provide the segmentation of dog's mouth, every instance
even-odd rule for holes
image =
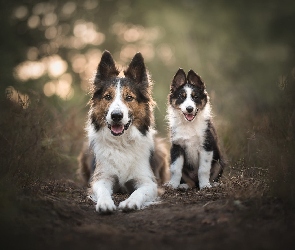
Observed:
[[[198,108],[195,113],[183,113],[183,114],[187,121],[193,121],[195,118],[198,112]]]
[[[125,130],[127,130],[129,128],[131,121],[130,119],[128,123],[124,125],[125,124],[118,123],[108,124],[108,128],[109,128],[112,134],[112,135],[117,136],[119,136],[123,134]]]
[[[185,117],[187,121],[191,121],[194,120],[195,116],[194,114],[184,114]]]

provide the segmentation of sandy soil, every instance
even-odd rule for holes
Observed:
[[[118,211],[110,215],[101,215],[95,212],[93,202],[87,198],[87,189],[68,180],[47,183],[38,188],[37,194],[33,197],[30,192],[19,200],[21,208],[13,222],[7,225],[5,232],[0,232],[3,238],[2,245],[7,249],[119,249],[237,249],[295,249],[295,226],[294,213],[283,208],[280,202],[274,199],[267,198],[257,199],[232,199],[222,186],[202,191],[193,190],[181,191],[166,189],[158,204],[150,206],[142,210],[126,213]],[[116,193],[113,197],[117,205],[128,196]]]

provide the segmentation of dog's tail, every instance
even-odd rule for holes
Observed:
[[[170,175],[169,170],[169,160],[168,158],[169,154],[166,143],[164,139],[159,137],[155,137],[154,139],[154,143],[155,147],[154,146],[154,151],[151,158],[151,166],[158,183],[158,185],[161,185],[165,183],[169,180]]]

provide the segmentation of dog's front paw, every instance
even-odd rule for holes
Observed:
[[[105,214],[114,212],[116,209],[116,207],[112,199],[110,198],[101,198],[103,199],[98,199],[96,206],[96,211],[100,213],[104,213]]]
[[[200,189],[201,190],[207,188],[211,188],[212,187],[210,183],[203,183],[205,184],[201,184],[199,185]]]
[[[133,198],[129,198],[124,201],[122,201],[119,205],[119,209],[124,211],[125,212],[135,210],[139,210],[142,206],[141,202]]]
[[[164,186],[169,187],[167,188],[177,189],[179,185],[179,183],[171,180],[170,181],[164,184]]]
[[[189,189],[191,187],[187,184],[183,183],[182,185],[181,183],[178,187],[178,189],[185,190]]]

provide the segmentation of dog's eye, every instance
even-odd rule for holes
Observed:
[[[186,93],[182,92],[184,93],[180,93],[178,96],[178,98],[183,100],[184,99],[186,98]]]
[[[192,99],[194,100],[198,100],[199,97],[196,95],[192,95]]]
[[[125,99],[126,99],[126,101],[130,102],[135,99],[134,98],[134,97],[130,95],[127,95]]]
[[[108,101],[112,99],[112,96],[110,94],[106,94],[106,96],[105,94],[103,98]]]

